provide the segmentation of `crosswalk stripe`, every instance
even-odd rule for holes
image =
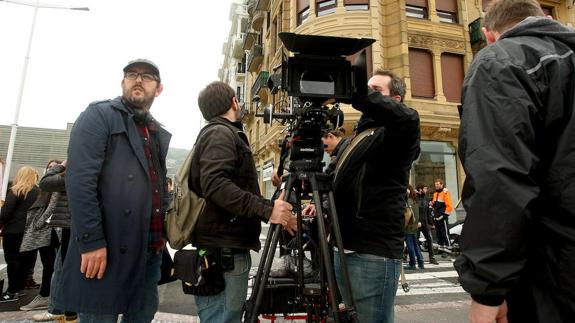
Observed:
[[[455,270],[450,271],[426,272],[407,274],[406,273],[406,278],[408,281],[411,280],[438,279],[436,278],[454,278],[459,276]]]

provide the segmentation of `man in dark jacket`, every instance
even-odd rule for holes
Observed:
[[[260,241],[261,221],[283,225],[290,233],[296,226],[296,218],[291,214],[292,206],[280,198],[273,203],[261,197],[256,169],[248,141],[240,120],[240,111],[234,89],[222,82],[212,82],[199,94],[198,103],[203,117],[210,122],[201,132],[196,142],[189,181],[189,187],[207,200],[204,212],[198,219],[192,238],[193,245],[200,249],[215,248],[217,252],[233,255],[233,260],[227,264],[224,273],[225,289],[217,295],[209,296],[194,296],[201,322],[241,322],[242,308],[246,298],[251,260],[249,250],[260,250]]]
[[[72,237],[63,267],[61,297],[57,297],[56,308],[79,312],[79,321],[84,322],[116,322],[118,314],[122,313],[127,322],[151,322],[158,307],[157,283],[160,277],[160,265],[164,244],[163,233],[164,213],[169,198],[164,181],[166,174],[165,160],[171,136],[149,113],[153,101],[163,90],[158,67],[149,60],[140,59],[129,62],[124,69],[122,84],[123,95],[115,99],[92,103],[77,119],[71,133],[69,145],[66,184],[72,223],[71,230]]]
[[[377,70],[367,83],[372,93],[354,100],[353,107],[362,112],[358,127],[358,134],[350,143],[348,148],[355,146],[346,159],[336,166],[334,182],[334,193],[349,274],[353,278],[352,291],[360,322],[393,322],[393,307],[399,276],[404,243],[404,216],[409,171],[413,162],[419,154],[420,131],[418,113],[402,103],[405,92],[405,85],[401,79],[389,71]],[[339,287],[343,289],[339,257],[335,255],[335,268]],[[362,141],[354,144],[354,140],[364,137]]]
[[[461,239],[462,256],[455,262],[461,284],[472,296],[470,316],[472,322],[507,322],[506,315],[510,322],[572,322],[575,315],[575,197],[573,178],[575,171],[575,121],[573,117],[575,31],[544,17],[538,2],[534,0],[499,0],[491,3],[484,20],[484,33],[490,45],[481,51],[472,64],[464,82],[459,152],[467,176],[462,196],[467,215]]]

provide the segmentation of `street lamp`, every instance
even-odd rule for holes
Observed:
[[[4,0],[0,0],[0,2],[4,2],[14,4],[34,7],[34,12],[32,21],[32,25],[28,42],[24,64],[21,76],[20,86],[16,104],[13,124],[11,126],[11,131],[10,138],[4,171],[1,173],[3,174],[2,179],[1,195],[0,200],[5,201],[10,173],[10,171],[13,154],[18,125],[19,114],[24,90],[28,64],[30,57],[30,53],[33,37],[38,9],[42,8],[49,9],[63,9],[72,10],[89,11],[89,7],[77,7],[56,5],[41,3],[38,1],[33,2],[25,1]]]

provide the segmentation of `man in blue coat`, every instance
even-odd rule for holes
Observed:
[[[55,298],[56,308],[79,312],[80,322],[116,322],[119,314],[123,314],[124,321],[137,322],[151,322],[158,307],[157,281],[160,277],[160,265],[164,246],[163,233],[163,215],[168,203],[165,160],[171,135],[149,114],[150,107],[163,88],[158,67],[149,60],[138,59],[128,63],[124,70],[122,85],[123,95],[115,99],[92,103],[77,119],[70,136],[66,182],[72,221],[72,235],[67,256],[64,263],[61,292]]]

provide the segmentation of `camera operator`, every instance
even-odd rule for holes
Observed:
[[[389,71],[378,69],[368,81],[369,94],[353,99],[353,107],[363,113],[358,124],[358,135],[352,140],[336,166],[333,188],[343,242],[344,250],[336,251],[334,266],[339,288],[345,289],[338,252],[345,252],[349,276],[353,277],[352,294],[354,298],[359,321],[365,323],[394,321],[393,307],[399,276],[404,244],[404,225],[405,193],[407,188],[409,171],[413,162],[419,154],[420,131],[418,113],[402,103],[405,92],[405,84],[399,77]],[[349,300],[344,299],[344,303],[349,304]],[[346,294],[342,289],[342,296]]]

